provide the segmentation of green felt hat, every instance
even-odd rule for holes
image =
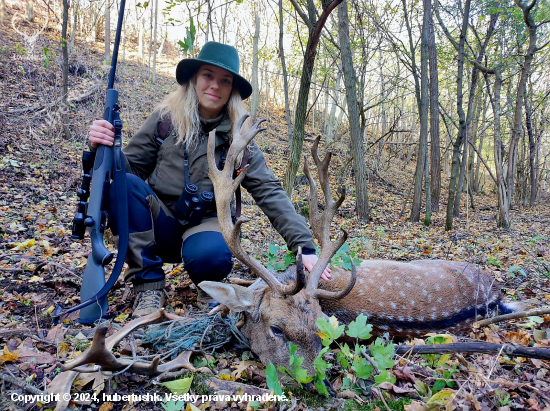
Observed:
[[[176,78],[179,84],[183,84],[187,82],[199,68],[201,65],[208,64],[216,66],[225,69],[233,74],[233,86],[238,89],[243,100],[249,97],[252,92],[252,87],[250,83],[239,74],[239,58],[237,50],[231,46],[212,41],[206,43],[202,48],[197,58],[193,59],[189,58],[181,60],[178,65],[176,71]]]

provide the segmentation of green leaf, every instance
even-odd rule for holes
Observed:
[[[366,379],[370,378],[374,369],[373,365],[368,364],[367,366],[367,360],[363,357],[355,356],[354,359],[351,369],[354,370],[358,378]]]
[[[392,368],[395,362],[391,357],[395,354],[394,343],[388,343],[388,345],[384,345],[384,341],[380,338],[377,338],[374,344],[371,344],[370,350],[373,357],[378,365],[379,369],[386,368],[384,369]]]
[[[367,318],[364,314],[360,314],[357,318],[348,325],[348,329],[346,332],[347,335],[352,338],[367,339],[371,337],[372,325],[370,324],[366,325]]]
[[[338,352],[337,353],[337,357],[336,355],[337,360],[341,365],[344,369],[349,369],[349,363],[346,358],[345,354],[344,354],[340,351]]]
[[[283,395],[282,388],[278,380],[277,370],[276,369],[272,362],[270,362],[265,371],[266,371],[266,379],[267,385],[269,389],[274,391],[275,395]]]
[[[269,245],[269,254],[273,255],[277,255],[279,250],[279,247],[273,243]]]
[[[166,387],[173,393],[177,395],[182,395],[188,392],[191,386],[192,381],[193,377],[188,377],[190,378],[185,378],[172,381],[170,381],[160,384]]]
[[[261,407],[261,403],[258,401],[252,401],[247,404],[255,411],[257,410]]]
[[[324,395],[326,397],[330,396],[329,395],[328,391],[324,383],[324,375],[322,378],[320,375],[315,377],[314,385],[320,395]]]
[[[350,388],[351,386],[351,379],[349,378],[343,378],[342,383],[341,389],[342,391]]]
[[[389,382],[393,384],[396,382],[396,377],[391,373],[387,371],[389,370],[382,370],[379,375],[375,376],[374,379],[376,383],[376,385],[378,385],[384,382]]]
[[[182,401],[176,401],[172,400],[164,403],[161,403],[161,405],[165,411],[181,411],[184,407],[186,402]]]
[[[352,352],[351,354],[350,348],[347,343],[345,344],[344,344],[342,348],[342,352],[346,357],[351,358],[352,356]]]
[[[434,384],[432,390],[435,392],[439,391],[446,387],[446,383],[445,380],[437,380]]]
[[[339,326],[336,317],[332,316],[328,322],[323,318],[319,318],[316,322],[317,327],[321,330],[321,332],[329,337],[333,340],[337,339],[341,336],[345,329],[345,325]]]

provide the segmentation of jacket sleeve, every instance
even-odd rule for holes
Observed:
[[[157,111],[150,115],[142,126],[134,136],[130,140],[127,146],[123,150],[125,156],[127,172],[134,174],[145,180],[150,176],[156,166],[158,150],[160,145],[157,141],[157,124],[159,117]]]
[[[242,183],[242,185],[252,196],[258,205],[266,215],[271,223],[284,239],[288,248],[294,252],[297,252],[299,246],[311,249],[315,249],[311,233],[304,219],[297,214],[292,203],[286,194],[280,183],[268,167],[262,152],[254,142],[250,145],[251,152],[248,163],[249,167],[247,174]]]

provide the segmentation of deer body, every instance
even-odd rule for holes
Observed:
[[[485,315],[499,306],[501,295],[492,275],[470,263],[440,260],[422,260],[407,262],[402,262],[383,260],[368,260],[361,263],[357,270],[357,281],[351,292],[339,300],[319,300],[324,313],[330,316],[334,315],[342,323],[349,323],[362,313],[368,316],[368,322],[373,325],[374,335],[388,332],[391,337],[409,338],[420,336],[428,332],[436,332],[446,329],[457,333],[468,329],[477,316]],[[321,283],[319,287],[331,290],[341,289],[349,280],[350,273],[338,268],[333,268],[333,280]],[[500,304],[500,309],[507,312],[508,308]]]

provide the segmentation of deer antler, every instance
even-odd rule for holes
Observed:
[[[98,365],[104,371],[117,371],[126,370],[127,372],[150,376],[158,374],[178,368],[183,368],[194,369],[189,360],[189,353],[184,352],[179,355],[173,360],[159,366],[160,356],[155,357],[151,363],[139,362],[129,359],[120,359],[115,357],[111,351],[113,347],[137,328],[163,320],[184,319],[181,317],[166,313],[163,309],[156,313],[141,317],[130,322],[108,338],[106,336],[108,329],[107,324],[102,324],[96,329],[91,346],[82,354],[73,361],[60,367],[62,372],[70,370],[81,372],[94,372],[98,370]],[[96,367],[83,367],[85,364],[95,363]]]
[[[332,154],[329,151],[321,162],[318,156],[318,148],[320,137],[317,137],[311,149],[312,157],[317,167],[320,184],[324,194],[326,204],[324,212],[319,212],[318,201],[318,192],[316,183],[311,175],[307,160],[307,158],[304,158],[304,173],[308,179],[310,186],[309,206],[310,212],[310,224],[314,234],[320,243],[322,252],[319,259],[311,271],[306,289],[309,294],[319,299],[340,299],[349,293],[355,284],[356,276],[356,267],[352,265],[352,275],[349,284],[345,289],[338,292],[334,292],[318,289],[318,284],[320,277],[334,255],[347,239],[348,235],[346,231],[342,229],[342,236],[333,243],[330,239],[330,224],[337,210],[345,199],[345,191],[343,187],[340,188],[340,196],[336,203],[332,197],[328,176],[328,168]]]
[[[234,225],[231,217],[230,204],[233,198],[234,193],[246,175],[248,165],[245,166],[237,177],[233,179],[234,165],[238,156],[256,135],[266,129],[257,127],[266,119],[259,120],[255,125],[245,132],[241,132],[242,125],[249,115],[245,115],[240,119],[230,147],[228,151],[226,162],[222,171],[218,170],[215,158],[215,129],[209,133],[208,150],[209,177],[213,183],[218,217],[223,237],[231,251],[240,261],[251,269],[255,274],[266,282],[272,291],[280,295],[292,295],[296,293],[297,284],[282,284],[261,264],[244,250],[240,244],[239,235],[241,225],[250,220],[241,218]]]
[[[34,45],[38,37],[46,27],[49,22],[49,13],[46,20],[42,28],[31,35],[29,35],[20,31],[16,28],[15,23],[18,13],[15,13],[12,18],[12,26],[14,30],[24,38],[26,43],[28,44],[31,49],[31,52],[34,48]]]

